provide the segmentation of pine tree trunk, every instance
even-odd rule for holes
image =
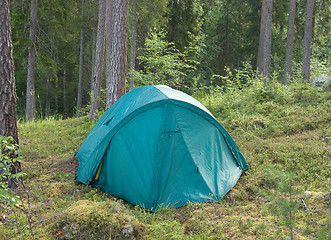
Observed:
[[[106,0],[100,0],[99,3],[98,25],[96,45],[95,61],[92,79],[92,87],[91,108],[89,113],[89,117],[94,118],[97,110],[99,108],[100,102],[101,82],[102,78],[104,62],[105,29],[106,5],[107,7]]]
[[[17,101],[15,85],[14,67],[13,52],[11,34],[10,6],[9,0],[2,0],[0,3],[0,60],[1,64],[0,65],[0,135],[7,136],[12,136],[16,144],[19,144],[17,125],[16,100]]]
[[[240,54],[241,52],[242,33],[242,7],[239,3],[238,9],[238,13],[237,18],[238,19],[236,23],[237,25],[237,31],[238,37],[237,42],[236,59],[236,68],[240,68],[241,56]]]
[[[111,65],[112,39],[113,35],[112,34],[112,30],[113,26],[112,22],[113,18],[113,7],[114,1],[112,0],[107,0],[107,4],[108,4],[107,8],[106,25],[106,86],[107,92],[106,96],[107,98],[106,100],[108,105],[108,102],[112,102],[111,97],[112,96],[108,94],[108,91],[113,92],[115,87],[115,83],[114,85],[113,80],[111,77],[112,71],[113,70]]]
[[[11,29],[10,6],[9,0],[2,0],[0,3],[0,135],[8,137],[9,136],[13,137],[15,143],[19,144],[17,121],[16,103],[17,99],[16,93],[15,82],[14,68],[13,51],[11,35]],[[10,172],[13,174],[19,172],[21,169],[20,163],[17,161],[10,166]],[[17,188],[17,181],[9,177],[7,180],[8,186],[11,188]],[[0,170],[0,176],[6,168],[6,164],[5,163]],[[0,179],[1,182],[5,179]]]
[[[280,24],[279,28],[278,39],[279,40],[277,46],[277,50],[275,51],[281,52],[283,44],[282,41],[283,43],[283,37],[284,27],[283,22],[278,23]],[[279,72],[281,70],[280,67],[280,58],[276,58],[278,59],[275,59],[274,68],[273,70],[276,72]]]
[[[292,60],[293,54],[294,26],[295,19],[296,5],[296,0],[290,0],[289,13],[288,22],[287,33],[286,52],[284,70],[283,83],[284,85],[288,84],[288,79],[290,78],[292,70]]]
[[[83,68],[84,56],[83,58],[84,52],[84,14],[83,10],[84,6],[84,0],[82,0],[82,4],[81,2],[82,8],[81,7],[82,15],[81,13],[82,18],[81,23],[80,43],[80,52],[79,71],[78,92],[77,95],[77,108],[76,117],[80,117],[82,105],[82,97],[83,79]]]
[[[263,69],[262,67],[263,73],[263,82],[266,83],[269,79],[270,67],[271,53],[272,33],[272,0],[267,0],[266,3],[266,21],[264,33],[264,38],[263,57]]]
[[[113,4],[112,25],[111,30],[112,34],[112,39],[110,61],[110,71],[107,82],[107,108],[111,107],[113,103],[114,103],[125,93],[126,83],[127,59],[127,38],[128,16],[128,0],[113,0]]]
[[[136,14],[137,4],[137,0],[133,0],[132,13],[132,23],[131,42],[131,47],[130,66],[130,79],[129,90],[132,90],[134,85],[134,77],[133,72],[135,69],[135,59],[136,41]]]
[[[91,89],[90,93],[92,92],[93,94],[93,80],[94,76],[95,62],[96,48],[95,50],[96,42],[96,28],[94,25],[93,29],[92,36],[92,45],[93,47],[92,51],[91,68]],[[97,26],[96,21],[97,10],[94,11],[93,20],[95,26],[96,24]],[[90,102],[92,102],[92,94],[89,96],[91,97]]]
[[[305,29],[304,34],[303,58],[302,71],[303,81],[308,81],[309,83],[310,75],[310,68],[311,48],[312,35],[313,21],[313,16],[314,0],[307,0],[306,7]]]
[[[66,86],[66,80],[67,82],[66,75],[66,70],[64,65],[63,76],[63,114],[64,118],[66,118],[68,114],[67,109],[67,102],[66,91],[67,93]]]
[[[265,28],[265,24],[266,4],[266,0],[263,0],[262,3],[261,21],[260,26],[259,44],[258,53],[257,63],[258,75],[261,75],[263,67],[263,54],[264,40]]]
[[[30,15],[30,29],[29,38],[31,42],[31,45],[29,49],[28,62],[27,84],[26,93],[26,120],[29,121],[33,121],[36,117],[35,94],[35,81],[36,59],[36,39],[37,17],[37,0],[31,0]]]
[[[55,99],[55,108],[57,114],[59,111],[59,107],[58,94],[55,94],[54,99],[55,97],[54,101]],[[58,88],[59,90],[58,81],[55,81],[55,91],[56,93],[59,92]]]
[[[46,88],[45,95],[45,113],[44,115],[45,119],[48,119],[50,115],[50,82],[48,78],[45,83],[45,90]]]

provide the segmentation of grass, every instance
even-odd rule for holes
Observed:
[[[199,99],[217,118],[233,137],[243,153],[251,168],[247,173],[240,178],[236,186],[218,203],[197,203],[174,209],[164,208],[154,214],[101,191],[75,182],[74,179],[78,164],[74,154],[95,123],[87,118],[59,120],[52,119],[29,123],[19,123],[19,131],[21,154],[23,158],[23,170],[27,175],[25,181],[31,196],[31,206],[35,239],[262,239],[290,239],[290,228],[283,220],[288,218],[288,211],[281,211],[280,201],[290,202],[288,193],[277,188],[279,182],[289,182],[287,178],[270,172],[292,175],[291,185],[298,193],[290,200],[296,204],[292,222],[294,239],[330,239],[330,202],[324,198],[330,190],[330,142],[323,142],[322,138],[331,136],[331,99],[329,90],[312,89],[304,84],[294,84],[287,88],[274,83],[264,87],[258,84],[240,90],[234,89],[226,93],[214,92]],[[0,239],[23,239],[18,233],[14,223],[7,219],[15,219],[13,215],[7,215],[4,220],[0,220]],[[24,216],[16,219],[16,223],[25,224]],[[309,210],[305,210],[302,198]]]

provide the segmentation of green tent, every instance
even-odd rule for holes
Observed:
[[[158,85],[138,88],[131,91],[123,96],[101,117],[82,144],[77,153],[79,164],[76,179],[83,183],[89,182],[111,194],[124,199],[129,202],[154,211],[163,206],[175,207],[184,205],[190,202],[202,202],[219,201],[236,183],[243,172],[249,168],[242,154],[232,138],[205,107],[195,99],[184,93],[166,86]]]

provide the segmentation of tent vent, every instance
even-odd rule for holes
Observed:
[[[199,168],[197,167],[196,173],[199,173]]]

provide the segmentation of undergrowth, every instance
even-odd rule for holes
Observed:
[[[76,183],[74,179],[78,165],[77,160],[74,155],[95,122],[86,118],[60,120],[50,119],[42,121],[26,123],[19,123],[19,132],[22,163],[26,184],[31,196],[31,205],[32,225],[36,239],[291,239],[330,239],[330,199],[325,197],[330,190],[330,163],[331,113],[331,98],[330,89],[313,89],[308,84],[294,83],[288,87],[272,82],[266,85],[253,80],[244,84],[229,85],[222,89],[214,89],[208,94],[193,93],[213,114],[235,140],[251,168],[239,180],[236,186],[218,203],[191,203],[186,206],[174,209],[164,208],[154,213],[133,205],[99,190]],[[0,219],[0,239],[23,238],[8,222],[15,217],[7,214],[5,219]]]

